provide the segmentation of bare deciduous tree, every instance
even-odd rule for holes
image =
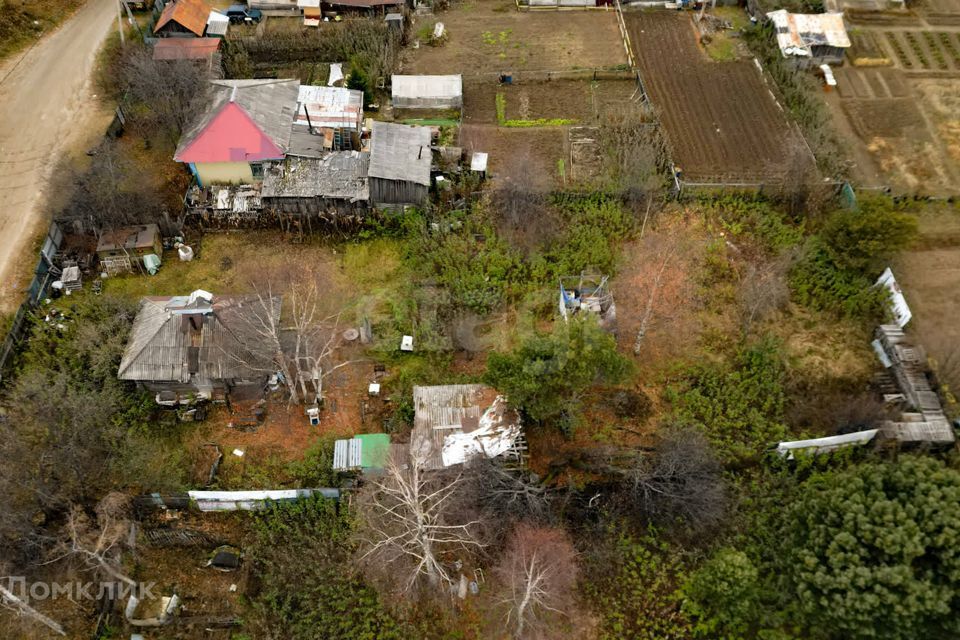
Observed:
[[[332,358],[338,344],[340,320],[343,310],[325,316],[321,307],[322,296],[316,281],[293,281],[287,288],[285,298],[290,314],[289,319],[283,320],[280,298],[274,292],[272,283],[255,286],[254,300],[251,313],[244,315],[241,322],[248,346],[255,360],[271,362],[282,374],[292,403],[307,399],[304,394],[306,380],[316,385],[339,368],[355,363],[355,360],[332,365]]]
[[[131,513],[129,496],[118,492],[111,492],[100,501],[95,509],[96,519],[91,519],[81,507],[74,506],[69,513],[65,527],[66,535],[59,547],[57,560],[66,557],[77,558],[90,569],[101,572],[136,589],[137,583],[120,569],[121,555],[129,536],[131,521]]]
[[[455,578],[444,558],[453,559],[453,555],[474,552],[483,547],[475,532],[479,521],[462,519],[456,514],[457,494],[464,484],[463,476],[445,471],[426,471],[420,461],[414,459],[408,465],[392,460],[388,463],[385,476],[371,483],[360,503],[361,522],[359,535],[361,543],[360,558],[373,579],[388,588],[406,593],[418,586],[424,586],[435,594],[454,584]]]
[[[123,226],[155,222],[161,218],[164,205],[162,196],[151,182],[143,180],[139,170],[127,155],[118,148],[118,141],[105,140],[96,147],[90,166],[83,170],[77,170],[73,165],[63,164],[58,179],[67,182],[59,188],[71,193],[71,198],[56,217],[60,221],[74,223],[80,230],[91,231],[100,236],[105,232]]]
[[[794,259],[794,254],[788,252],[772,260],[755,262],[748,264],[741,280],[741,285],[738,292],[741,329],[744,336],[749,335],[755,323],[764,320],[772,313],[784,307],[789,302],[789,288],[787,284],[787,274]]]
[[[546,524],[552,520],[552,511],[553,495],[550,489],[541,483],[528,470],[507,468],[499,459],[477,456],[468,463],[465,474],[467,479],[466,494],[479,511],[484,522],[492,523],[497,528],[503,530],[511,523],[519,521],[526,521],[539,524]]]
[[[502,559],[495,569],[495,574],[504,585],[505,593],[502,602],[507,607],[506,622],[515,638],[524,638],[546,623],[550,615],[567,615],[574,602],[578,570],[574,548],[565,532],[560,529],[535,527],[521,523],[513,532]]]
[[[209,81],[214,78],[211,68],[205,61],[173,60],[153,60],[152,47],[138,46],[129,50],[121,63],[120,74],[128,99],[143,106],[131,114],[133,123],[150,139],[158,132],[166,135],[170,142],[175,144],[185,129],[197,115],[209,88]]]
[[[639,454],[632,468],[628,471],[623,486],[627,505],[630,510],[638,509],[646,518],[656,522],[671,523],[681,520],[694,530],[705,530],[720,524],[726,514],[727,496],[720,464],[713,454],[706,438],[698,431],[692,428],[673,427],[666,430],[652,452]]]

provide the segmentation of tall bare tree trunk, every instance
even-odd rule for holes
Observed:
[[[7,589],[0,585],[0,602],[6,605],[18,613],[44,625],[61,636],[66,636],[66,633],[61,625],[45,615],[30,606]]]

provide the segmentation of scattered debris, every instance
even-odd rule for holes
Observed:
[[[214,550],[211,554],[206,566],[225,572],[236,571],[240,566],[242,556],[240,550],[235,547],[228,545],[222,545]]]

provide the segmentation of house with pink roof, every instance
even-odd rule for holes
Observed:
[[[266,165],[284,160],[289,149],[292,127],[297,111],[299,91],[299,80],[218,80],[212,82],[211,90],[203,111],[186,129],[180,140],[174,159],[187,165],[201,186],[216,184],[250,184],[262,181]]]

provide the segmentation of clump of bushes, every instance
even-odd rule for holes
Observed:
[[[794,298],[803,305],[819,310],[832,311],[849,318],[875,318],[881,314],[885,291],[872,286],[889,258],[908,244],[916,236],[916,219],[900,210],[888,199],[867,199],[856,209],[841,209],[832,214],[819,232],[810,238],[803,257],[791,272],[790,283]]]
[[[783,415],[786,397],[784,389],[785,367],[779,345],[775,340],[768,338],[740,348],[736,353],[731,364],[706,363],[689,366],[679,371],[677,379],[667,390],[667,397],[673,403],[674,423],[696,427],[702,431],[714,445],[721,460],[730,464],[742,464],[754,460],[773,443],[781,439],[785,432]]]

